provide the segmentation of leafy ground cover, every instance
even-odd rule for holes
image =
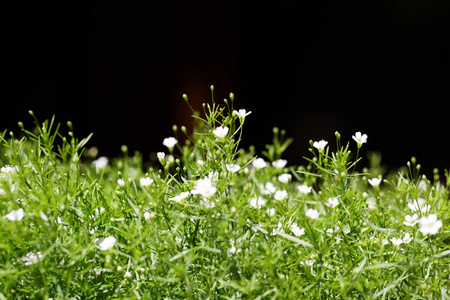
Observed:
[[[95,147],[85,148],[89,138],[78,140],[69,121],[64,129],[52,119],[39,124],[36,118],[36,128],[27,131],[20,122],[22,132],[18,135],[6,131],[1,135],[0,160],[0,299],[360,299],[450,299],[450,231],[449,172],[445,178],[420,176],[420,167],[413,157],[404,170],[386,173],[373,158],[369,166],[362,168],[358,165],[368,137],[358,131],[351,137],[342,137],[336,132],[337,149],[330,149],[326,141],[310,141],[310,157],[306,157],[304,166],[288,166],[282,155],[292,140],[285,137],[285,132],[275,128],[273,141],[258,158],[254,149],[239,149],[244,122],[251,121],[251,113],[233,108],[234,95],[222,105],[204,103],[201,114],[191,108],[197,125],[193,135],[188,135],[184,127],[174,127],[174,136],[162,141],[166,151],[156,153],[154,162],[146,162],[139,153],[129,154],[124,145],[122,157],[108,158],[99,155]],[[182,96],[189,106],[187,95]]]

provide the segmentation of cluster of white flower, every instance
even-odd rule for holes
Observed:
[[[19,170],[17,166],[6,165],[6,166],[1,167],[0,172],[4,173],[8,173],[13,174],[17,172]]]

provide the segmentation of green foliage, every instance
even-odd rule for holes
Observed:
[[[449,299],[450,229],[449,173],[444,184],[437,175],[431,180],[419,174],[420,166],[413,158],[405,171],[386,174],[376,154],[371,154],[371,165],[361,173],[356,171],[361,144],[354,143],[341,144],[341,135],[336,133],[337,149],[319,149],[311,142],[312,157],[306,158],[307,166],[286,166],[281,154],[293,140],[285,138],[284,130],[274,129],[274,141],[263,153],[267,160],[256,158],[253,150],[238,149],[246,113],[234,111],[232,93],[224,108],[213,102],[203,105],[202,116],[192,108],[197,123],[195,133],[158,156],[159,164],[147,165],[138,152],[131,156],[123,146],[123,156],[113,159],[98,158],[94,148],[83,150],[89,138],[79,140],[74,137],[72,124],[68,121],[69,132],[64,136],[54,118],[41,124],[36,119],[36,129],[28,132],[20,122],[23,135],[20,139],[6,131],[1,135],[0,164],[3,168],[0,174],[0,299],[333,299]],[[404,223],[416,213],[416,220],[433,215],[437,217],[435,232],[424,234],[422,220],[411,227]],[[367,179],[381,177],[385,179],[378,185]],[[228,128],[228,132],[215,131],[219,127]],[[179,141],[177,126],[173,134]]]

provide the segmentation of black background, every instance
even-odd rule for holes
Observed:
[[[22,121],[29,127],[33,125],[27,110],[32,109],[41,121],[55,114],[58,122],[65,123],[68,119],[73,122],[76,135],[81,138],[94,131],[94,136],[88,146],[98,146],[101,155],[114,156],[120,154],[120,145],[127,144],[131,152],[137,150],[147,157],[150,152],[165,150],[161,140],[172,135],[172,124],[191,126],[190,111],[180,95],[186,93],[195,108],[201,109],[201,103],[210,101],[210,85],[214,84],[216,101],[228,97],[229,91],[235,94],[237,108],[244,108],[253,113],[247,118],[242,147],[254,144],[259,151],[272,140],[272,127],[284,128],[295,141],[285,155],[291,164],[304,164],[303,156],[308,155],[309,140],[327,139],[333,147],[334,131],[340,131],[344,142],[348,141],[356,148],[350,136],[359,130],[369,135],[368,143],[362,149],[382,151],[384,163],[392,167],[402,166],[414,155],[422,165],[424,172],[430,174],[433,167],[450,169],[449,99],[450,73],[449,1],[289,1],[258,2],[230,0],[226,1],[116,1],[18,3],[3,7],[3,86],[1,127],[18,133],[17,121]]]

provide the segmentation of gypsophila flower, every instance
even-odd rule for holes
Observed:
[[[124,275],[124,277],[129,279],[130,277],[131,279],[132,275],[129,271],[126,271]]]
[[[252,163],[253,167],[254,167],[258,169],[260,169],[266,167],[267,163],[263,160],[265,159],[260,158],[256,158]]]
[[[319,215],[319,211],[317,209],[313,209],[309,208],[305,213],[306,216],[312,219],[318,219]]]
[[[398,238],[392,237],[390,240],[394,246],[398,246],[403,243],[403,240],[400,238],[396,239]]]
[[[402,242],[406,244],[411,242],[412,240],[412,238],[409,233],[405,233],[403,237],[402,238]]]
[[[169,198],[169,200],[174,201],[179,203],[184,199],[190,195],[190,192],[181,192],[179,195]]]
[[[422,217],[419,221],[421,227],[419,229],[422,233],[426,235],[429,234],[436,234],[443,225],[442,220],[437,220],[437,215],[433,214],[430,214],[430,215]]]
[[[42,256],[41,252],[30,252],[20,259],[25,262],[25,265],[29,265],[37,263],[42,257]]]
[[[276,209],[274,208],[270,208],[266,210],[266,211],[269,217],[270,216],[274,216],[276,213]]]
[[[366,201],[366,202],[368,206],[369,211],[371,212],[375,212],[377,210],[376,201],[373,197],[369,197]]]
[[[16,167],[9,165],[5,165],[7,166],[1,167],[0,171],[3,173],[9,173],[13,174],[17,172],[15,171],[18,171],[18,167]]]
[[[219,138],[223,138],[228,134],[229,130],[229,128],[228,127],[224,127],[220,126],[218,127],[213,130],[213,134],[217,137]]]
[[[314,260],[306,260],[304,261],[300,261],[300,264],[306,266],[312,266],[314,264]]]
[[[369,184],[373,186],[374,187],[375,187],[379,186],[382,180],[381,178],[373,178],[368,180]]]
[[[142,187],[146,187],[152,184],[154,180],[148,177],[144,177],[146,178],[140,178],[140,184]]]
[[[0,189],[0,196],[4,197],[5,196],[7,195],[6,191],[4,189]]]
[[[234,173],[238,172],[241,168],[239,165],[231,164],[226,164],[226,169],[230,172]]]
[[[164,161],[165,157],[165,153],[163,152],[157,152],[157,157],[159,161]]]
[[[215,194],[216,190],[217,190],[215,186],[214,187],[210,178],[206,178],[204,179],[199,179],[196,183],[195,191],[203,196],[203,197],[208,198],[209,198]]]
[[[122,179],[118,179],[117,182],[120,187],[124,187],[125,185],[125,181]]]
[[[368,136],[365,134],[361,134],[361,132],[356,132],[352,137],[357,143],[359,148],[364,142],[365,144],[367,141]]]
[[[240,250],[242,249],[236,249],[234,245],[232,245],[232,246],[227,252],[228,256],[234,255],[242,251]]]
[[[303,194],[306,194],[311,193],[312,187],[308,187],[307,185],[300,185],[299,187],[298,185],[299,192]]]
[[[206,208],[210,209],[215,207],[215,203],[213,201],[209,201],[209,200],[205,198],[202,200],[200,200],[200,204]]]
[[[328,198],[328,199],[325,203],[326,206],[332,208],[336,207],[339,203],[338,199],[336,198]]]
[[[296,222],[295,222],[291,224],[290,229],[295,236],[300,236],[304,234],[305,232],[305,230],[304,229],[299,227]]]
[[[313,143],[313,147],[317,148],[319,151],[323,151],[325,148],[325,147],[328,143],[327,141],[323,140],[317,142],[317,141]]]
[[[287,191],[285,190],[280,190],[275,192],[274,197],[276,200],[281,201],[285,199],[288,195]]]
[[[416,214],[415,214],[412,216],[409,215],[405,216],[405,221],[403,223],[404,225],[409,226],[414,226],[418,221],[418,217],[420,217]]]
[[[278,176],[278,178],[279,182],[283,183],[287,183],[291,180],[292,176],[289,174],[282,174]]]
[[[112,236],[108,236],[110,237],[100,238],[96,238],[94,242],[97,248],[101,251],[106,251],[110,249],[114,246],[116,242],[116,238]]]
[[[255,198],[251,198],[248,203],[249,203],[249,205],[255,208],[260,209],[267,201],[267,200],[261,197],[253,197]]]
[[[276,188],[273,183],[267,181],[265,185],[261,185],[261,193],[266,195],[268,194],[272,194],[276,192]]]
[[[101,156],[92,162],[92,166],[95,167],[96,170],[101,170],[105,168],[108,162],[108,158],[104,156]]]
[[[276,168],[277,168],[281,169],[285,167],[287,163],[287,160],[282,159],[278,159],[278,160],[272,162],[272,165]]]
[[[423,198],[419,198],[416,200],[408,200],[408,207],[413,211],[418,211],[422,213],[426,213],[430,210],[431,206],[426,204],[426,200]]]
[[[168,137],[163,140],[163,145],[170,149],[171,149],[179,142],[173,137]]]
[[[245,119],[245,117],[249,115],[250,113],[251,115],[251,111],[247,112],[246,111],[245,109],[239,109],[239,111],[234,110],[233,113],[233,114],[238,116],[241,122]]]
[[[21,208],[17,209],[19,210],[13,210],[3,218],[5,219],[5,218],[12,221],[18,221],[22,220],[25,214],[23,209]]]

